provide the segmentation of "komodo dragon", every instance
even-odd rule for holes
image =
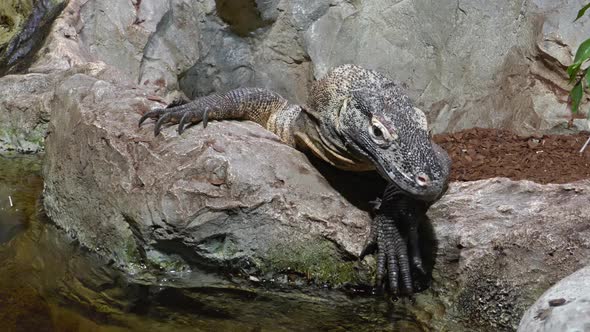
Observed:
[[[353,65],[344,65],[335,68],[314,84],[310,92],[309,106],[293,105],[278,94],[268,90],[256,88],[240,88],[221,94],[214,94],[199,98],[187,104],[149,111],[140,118],[139,127],[148,117],[157,120],[154,131],[157,136],[164,124],[178,123],[178,131],[181,135],[187,125],[202,122],[205,127],[208,120],[239,119],[257,122],[280,137],[283,142],[300,150],[308,149],[323,160],[340,169],[356,171],[376,170],[389,182],[383,201],[371,228],[371,234],[362,255],[377,248],[377,287],[381,286],[387,269],[390,291],[398,293],[398,277],[402,280],[402,292],[410,295],[413,291],[408,251],[409,246],[413,266],[422,272],[422,263],[419,251],[416,227],[409,227],[405,239],[400,232],[400,223],[415,224],[416,213],[424,215],[429,205],[440,197],[445,190],[451,165],[448,155],[430,139],[425,114],[413,106],[412,101],[393,81],[376,72]]]

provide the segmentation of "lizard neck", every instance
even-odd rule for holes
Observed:
[[[328,163],[342,170],[355,171],[366,171],[375,169],[372,163],[368,160],[352,155],[348,149],[346,149],[340,140],[332,137],[334,133],[324,131],[319,121],[311,116],[306,112],[302,110],[292,125],[296,148],[300,150],[311,150],[313,154]]]
[[[279,136],[282,141],[292,147],[297,149],[296,139],[295,134],[297,130],[297,119],[301,116],[302,110],[300,106],[286,103],[284,106],[275,112],[271,113],[266,123],[266,129]]]

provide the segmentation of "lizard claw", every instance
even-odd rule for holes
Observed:
[[[409,244],[412,263],[413,267],[417,270],[423,275],[427,275],[426,274],[420,252],[418,237],[418,229],[415,221],[409,228],[409,236],[408,240]]]
[[[162,125],[174,121],[174,115],[176,115],[172,112],[167,112],[158,118],[154,128],[154,134],[156,137],[160,133]]]
[[[391,293],[411,296],[414,292],[413,273],[427,276],[421,256],[418,235],[418,227],[424,219],[429,206],[423,202],[414,200],[406,196],[393,185],[389,185],[385,191],[378,210],[375,211],[376,215],[372,221],[370,235],[362,254],[367,254],[371,246],[376,240],[377,254],[376,285],[382,287],[386,279]]]
[[[369,201],[369,203],[371,207],[374,211],[378,211],[380,208],[383,200],[380,198],[376,198],[375,200]]]
[[[406,242],[402,237],[394,221],[384,215],[379,215],[376,217],[377,235],[377,243],[378,249],[376,282],[378,287],[382,286],[383,280],[387,277],[388,284],[390,291],[394,294],[413,295],[413,289],[410,265],[408,257]],[[401,281],[401,288],[399,284]]]
[[[202,118],[203,127],[206,128],[208,123],[208,116],[209,110],[207,109],[205,109],[203,113]]]
[[[180,135],[184,132],[185,126],[186,124],[190,123],[190,117],[192,116],[191,112],[188,112],[184,114],[181,119],[178,126],[178,134]]]
[[[154,131],[155,136],[159,135],[163,126],[170,123],[178,123],[178,133],[182,134],[188,125],[203,122],[204,128],[208,124],[208,118],[209,108],[197,102],[193,102],[188,104],[184,104],[163,109],[159,108],[150,111],[144,114],[140,119],[138,124],[141,128],[142,123],[149,118],[156,120]]]
[[[161,115],[165,113],[166,110],[165,109],[157,108],[156,109],[146,112],[140,119],[138,123],[138,127],[141,127],[142,123],[149,118],[154,119],[158,119]]]

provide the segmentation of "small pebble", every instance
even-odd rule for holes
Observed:
[[[566,300],[563,298],[559,298],[557,299],[553,299],[548,301],[549,305],[549,306],[554,307],[560,306],[566,303]]]

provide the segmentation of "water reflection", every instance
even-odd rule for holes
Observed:
[[[25,230],[25,226],[26,221],[18,211],[12,211],[13,209],[4,208],[0,208],[0,244],[7,242],[19,233]],[[4,195],[1,190],[0,191],[0,195]],[[5,197],[11,197],[6,195]]]
[[[42,187],[42,180],[40,176],[40,167],[39,158],[35,157],[15,157],[5,156],[0,158],[0,244],[7,242],[19,233],[26,229],[26,225],[30,215],[34,214],[34,203],[37,196]]]
[[[208,283],[201,279],[192,283],[193,287],[175,288],[134,283],[101,262],[98,258],[78,247],[74,241],[40,216],[38,200],[43,184],[40,175],[40,160],[35,157],[0,158],[0,327],[4,331],[266,331],[424,331],[401,306],[391,306],[381,298],[365,297],[351,298],[339,292],[321,291],[317,294],[305,294],[294,290],[278,292],[236,286],[229,281],[223,285]],[[208,286],[194,287],[195,283]]]

